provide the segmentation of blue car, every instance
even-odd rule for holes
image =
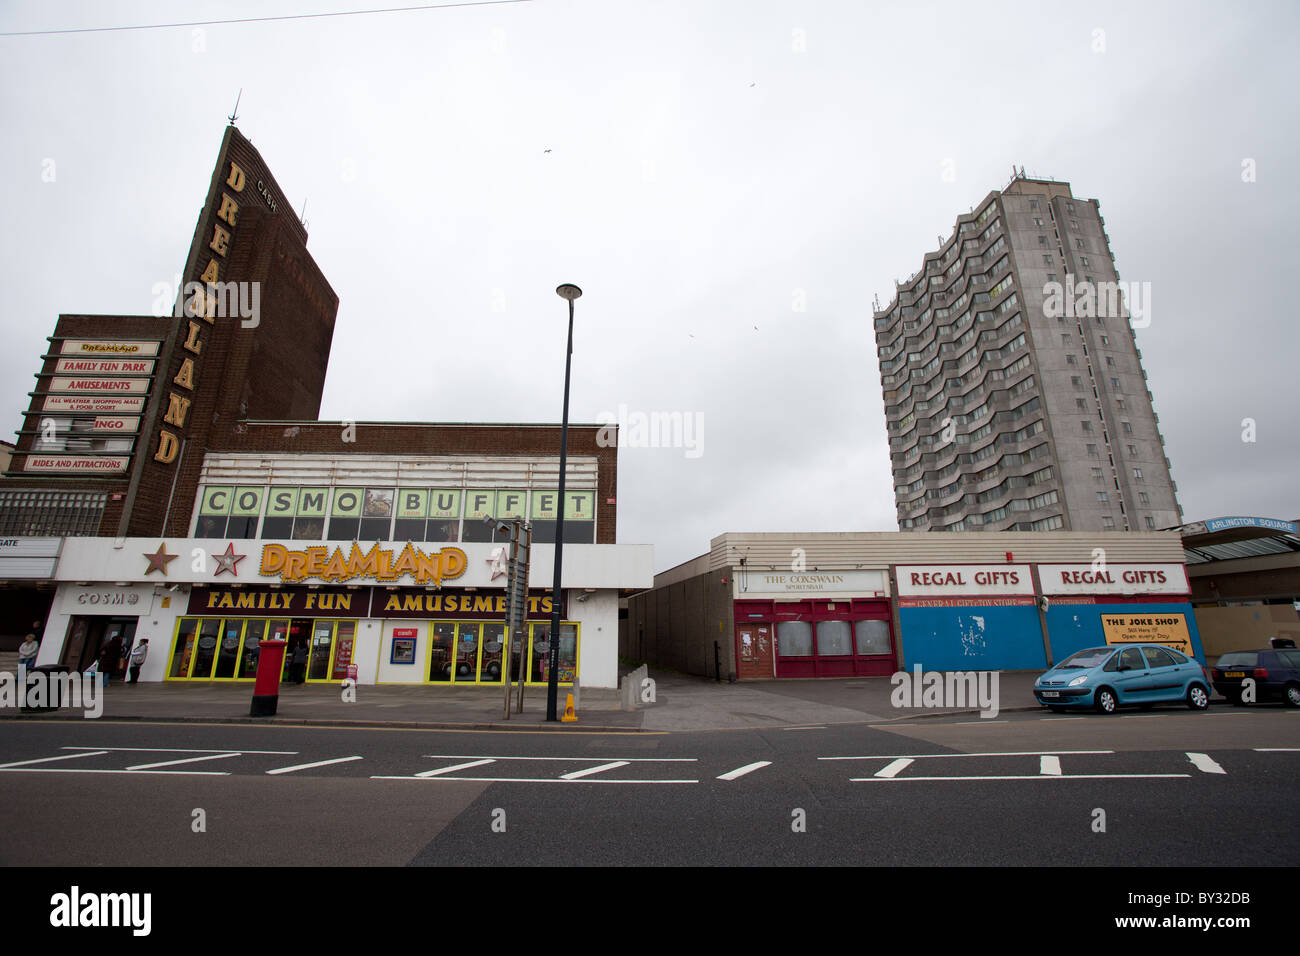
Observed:
[[[1104,646],[1080,650],[1041,675],[1035,683],[1034,692],[1039,702],[1056,712],[1094,708],[1102,714],[1111,714],[1124,705],[1150,706],[1156,703],[1184,701],[1191,709],[1202,710],[1208,708],[1211,682],[1200,664],[1173,648],[1157,644],[1128,644],[1120,646]]]

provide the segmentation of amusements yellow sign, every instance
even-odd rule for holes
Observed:
[[[1126,614],[1122,615],[1102,615],[1102,624],[1107,644],[1150,643],[1164,644],[1190,657],[1193,653],[1185,614]]]

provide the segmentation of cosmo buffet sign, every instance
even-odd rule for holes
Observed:
[[[1112,564],[1099,561],[1091,564],[1040,564],[1038,568],[1042,593],[1046,595],[1085,595],[1188,594],[1190,590],[1184,565],[1177,563]]]

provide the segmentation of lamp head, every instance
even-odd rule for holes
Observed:
[[[563,284],[557,287],[556,291],[559,296],[571,302],[582,295],[582,290],[574,284]]]

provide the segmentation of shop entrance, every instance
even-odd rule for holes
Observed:
[[[736,602],[738,658],[741,676],[773,677],[773,658],[761,658],[762,639],[758,629],[770,626],[775,677],[792,678],[886,676],[896,672],[896,655],[888,600],[843,599],[832,601],[771,602],[767,601]],[[744,644],[747,634],[750,640],[749,648]],[[760,673],[762,662],[766,662],[766,670]],[[753,623],[738,623],[746,618]]]
[[[736,632],[738,671],[737,676],[740,680],[770,678],[774,676],[773,652],[771,624],[764,622],[749,624],[737,624]]]
[[[125,660],[132,645],[138,618],[116,618],[92,616],[72,617],[60,662],[74,671],[85,671],[94,663],[98,663],[98,669],[116,678],[125,673]]]

